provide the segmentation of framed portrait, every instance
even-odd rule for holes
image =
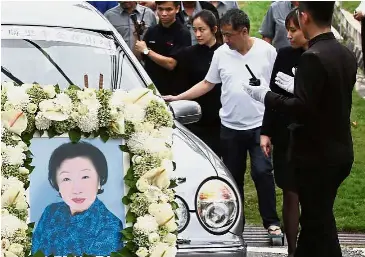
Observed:
[[[64,256],[69,254],[80,255],[84,253],[99,256],[106,256],[123,248],[121,232],[125,226],[125,206],[120,199],[125,193],[124,179],[126,166],[128,162],[124,163],[124,152],[119,150],[122,139],[113,139],[103,142],[100,138],[82,139],[76,143],[72,143],[69,138],[60,136],[49,139],[48,137],[33,137],[30,149],[33,154],[32,164],[35,168],[30,176],[29,200],[30,206],[30,221],[35,223],[32,239],[32,252],[34,253],[40,250],[46,255],[53,254],[57,256]]]

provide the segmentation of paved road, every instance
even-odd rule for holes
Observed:
[[[286,253],[285,255],[286,249],[287,248],[271,248],[249,247],[248,249],[248,253],[247,257],[286,257],[287,255]],[[343,257],[364,257],[365,255],[365,247],[360,250],[352,250],[349,248],[345,248],[347,249],[343,249]],[[272,253],[274,252],[281,252],[279,253]]]

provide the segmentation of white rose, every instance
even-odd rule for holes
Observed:
[[[14,243],[10,245],[8,249],[8,251],[13,253],[18,256],[20,256],[22,254],[23,250],[23,246],[19,244],[15,243]]]
[[[2,239],[1,242],[1,249],[3,250],[7,250],[8,249],[10,245],[10,241],[7,239]]]
[[[28,175],[29,174],[29,170],[28,169],[24,167],[20,167],[19,169],[19,173],[23,175]]]
[[[52,85],[46,85],[48,86],[44,86],[43,88],[45,92],[49,98],[54,98],[56,95],[55,87]]]
[[[79,100],[83,100],[87,98],[87,96],[86,92],[82,91],[83,90],[78,90],[77,92],[77,96]]]
[[[143,192],[147,191],[150,186],[149,182],[148,181],[148,180],[143,177],[142,177],[139,179],[138,180],[136,184],[137,189],[141,192]]]
[[[171,246],[175,246],[176,245],[177,237],[175,234],[169,233],[163,238],[163,242],[167,243]]]
[[[174,232],[176,231],[178,227],[175,221],[175,218],[172,218],[172,219],[168,221],[165,225],[166,229],[170,232]]]
[[[7,257],[19,257],[13,253],[9,251],[5,251],[4,256]]]
[[[156,245],[152,250],[150,257],[163,257],[161,256],[165,257],[165,254],[169,247],[168,244],[160,242],[161,243],[157,243]]]
[[[19,141],[17,145],[17,147],[25,151],[29,150],[28,149],[27,143],[26,145],[23,141]]]
[[[38,108],[36,104],[32,103],[29,103],[27,107],[27,112],[33,114],[37,111],[37,107]]]
[[[165,252],[164,256],[162,257],[175,257],[177,253],[177,248],[175,247],[168,247],[168,248]]]
[[[154,203],[150,205],[148,210],[149,214],[150,214],[155,217],[157,222],[159,225],[163,225],[167,224],[170,220],[173,220],[175,215],[170,204],[168,203]]]
[[[15,107],[11,102],[7,101],[8,102],[5,102],[4,106],[4,110],[7,111],[14,110],[15,108]]]
[[[145,232],[148,233],[156,232],[158,229],[158,224],[153,216],[149,215],[145,215],[137,218],[137,222],[134,225],[134,229],[140,230]]]
[[[152,233],[150,234],[149,234],[148,238],[150,243],[153,244],[154,244],[160,241],[160,238],[158,233]]]
[[[142,163],[141,162],[143,158],[142,156],[135,155],[132,157],[132,161],[135,165],[136,164]]]
[[[136,251],[136,255],[139,257],[144,257],[148,256],[149,253],[146,247],[141,247]]]

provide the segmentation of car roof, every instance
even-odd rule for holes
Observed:
[[[4,25],[8,24],[15,25],[45,26],[58,27],[74,28],[104,31],[111,31],[110,27],[111,25],[107,21],[93,6],[86,2],[78,1],[23,1],[1,1],[1,24]]]

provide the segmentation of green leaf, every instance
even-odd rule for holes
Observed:
[[[85,138],[89,138],[92,134],[93,133],[83,133],[83,135]]]
[[[81,90],[78,86],[74,85],[71,85],[67,88],[70,90]]]
[[[177,179],[177,183],[180,184],[181,184],[186,182],[186,177],[180,177],[178,178]]]
[[[32,138],[33,138],[34,132],[32,133],[26,133],[22,134],[21,139],[22,137],[22,141],[23,141],[28,144],[28,142],[29,144]]]
[[[176,183],[176,179],[171,179],[169,189],[171,189],[176,187],[179,185]]]
[[[61,91],[60,88],[58,84],[57,84],[53,87],[55,87],[55,91],[58,95]]]
[[[53,127],[50,127],[47,131],[49,139],[50,138],[52,138],[56,136],[57,134],[57,133]]]
[[[41,130],[39,131],[38,131],[41,138],[43,136],[44,132],[45,131]]]
[[[102,139],[104,143],[108,141],[109,137],[108,132],[107,134],[107,129],[105,128],[100,128],[99,130],[100,134],[100,138]]]
[[[99,131],[94,131],[93,134],[94,139],[95,138],[99,137],[100,133]]]
[[[121,256],[124,257],[135,257],[135,255],[126,247],[124,247],[120,252]]]
[[[81,131],[78,129],[73,129],[69,131],[68,134],[70,139],[72,143],[76,143],[79,142],[80,138],[81,140]]]
[[[127,145],[119,145],[119,149],[120,147],[121,151],[126,152],[128,153],[129,151],[129,149]]]
[[[128,241],[125,245],[125,247],[129,249],[131,252],[135,252],[137,249],[137,247],[135,243],[131,241]]]
[[[136,184],[137,180],[134,176],[133,173],[133,169],[134,168],[130,167],[127,172],[127,173],[124,178],[125,184],[131,188],[134,188]]]
[[[129,223],[135,223],[136,221],[136,215],[129,209],[126,215],[126,222]]]
[[[33,223],[28,223],[28,227],[33,229],[35,224],[35,222],[31,222]]]
[[[25,153],[27,157],[32,157],[33,155],[31,151],[29,150],[25,152],[23,153]]]
[[[110,257],[122,257],[122,254],[118,252],[112,252],[110,255]]]
[[[133,239],[133,227],[128,227],[124,229],[121,232],[123,236],[123,238],[122,236],[123,241],[128,241]]]
[[[124,196],[122,199],[122,203],[125,205],[129,205],[131,202],[130,198],[128,196]]]
[[[147,88],[153,91],[154,94],[157,95],[157,90],[154,84],[153,83],[149,85],[148,86]]]
[[[172,209],[175,210],[179,208],[178,204],[174,201],[172,202],[171,203]]]
[[[40,250],[36,252],[33,256],[34,257],[44,257],[46,256],[42,253],[44,252],[41,252]]]

